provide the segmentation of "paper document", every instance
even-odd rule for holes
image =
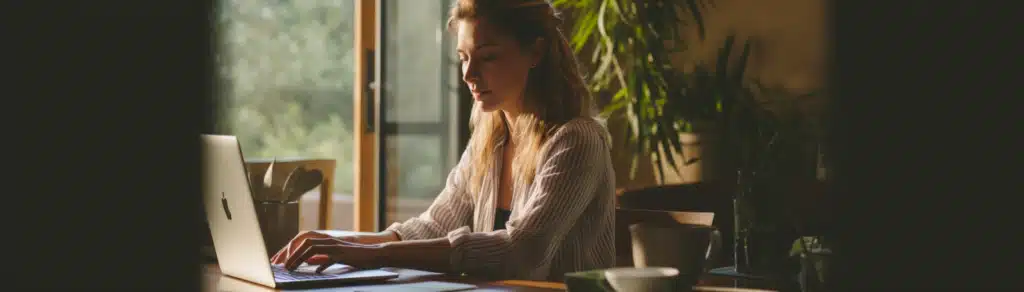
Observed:
[[[386,291],[390,292],[413,291],[421,292],[434,291],[443,292],[471,290],[477,288],[475,285],[449,282],[435,281],[399,284],[368,285],[364,286],[341,287],[317,289],[311,291],[324,292],[373,292]]]

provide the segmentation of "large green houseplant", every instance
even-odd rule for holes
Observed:
[[[630,133],[637,158],[649,153],[656,161],[658,176],[664,181],[664,164],[677,165],[673,156],[658,149],[669,149],[671,153],[680,153],[684,150],[678,138],[680,133],[691,130],[693,117],[714,109],[714,101],[709,99],[687,98],[674,98],[685,91],[685,75],[675,70],[670,62],[670,54],[686,50],[686,39],[680,33],[689,24],[696,25],[700,40],[704,38],[704,26],[701,8],[705,4],[700,0],[658,1],[614,0],[554,0],[553,5],[568,11],[575,19],[570,42],[583,60],[588,60],[592,72],[589,79],[591,90],[597,93],[612,93],[612,101],[604,110],[605,115],[626,113],[630,122],[626,130]],[[684,117],[678,117],[674,111],[662,112],[669,99],[687,102],[689,106],[677,108],[691,111]],[[693,19],[692,23],[683,20],[688,16]],[[589,58],[584,58],[585,51],[589,51]]]
[[[651,155],[658,175],[663,182],[667,169],[678,172],[678,166],[693,163],[693,160],[676,163],[675,156],[686,157],[679,135],[695,131],[695,123],[716,130],[719,168],[730,170],[736,183],[735,200],[737,251],[746,251],[748,234],[781,234],[787,228],[786,183],[807,174],[814,164],[810,159],[818,125],[795,102],[809,99],[776,89],[766,88],[744,75],[752,44],[747,40],[738,45],[735,36],[726,37],[713,63],[693,61],[693,70],[683,72],[669,62],[671,56],[687,48],[686,39],[703,40],[705,4],[699,0],[554,0],[553,4],[570,13],[574,19],[571,42],[577,53],[588,58],[592,74],[589,80],[592,91],[598,94],[611,94],[612,98],[603,111],[606,116],[624,115],[628,122],[627,133],[636,158]],[[784,235],[773,241],[784,242],[778,251],[765,252],[784,259],[792,237]],[[697,25],[696,38],[689,38],[680,34],[687,25]],[[737,266],[751,266],[745,254],[736,256]],[[634,159],[633,170],[638,162]]]

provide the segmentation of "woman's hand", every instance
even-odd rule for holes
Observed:
[[[336,263],[340,263],[358,268],[377,268],[384,265],[384,250],[381,245],[369,245],[350,242],[337,238],[319,238],[313,237],[304,239],[289,253],[280,258],[287,270],[296,270],[303,262],[313,265],[321,265],[315,272],[319,272]]]
[[[271,264],[284,264],[287,258],[297,250],[304,240],[309,239],[326,239],[332,237],[324,233],[313,231],[305,231],[296,236],[284,247],[275,254],[271,259]],[[344,236],[335,238],[342,242],[368,245],[399,241],[398,235],[390,231],[385,231],[380,233],[365,235]]]
[[[332,237],[324,233],[313,231],[306,231],[300,233],[293,238],[289,243],[276,253],[270,260],[272,264],[284,264],[285,260],[287,256],[293,253],[304,240],[312,238],[330,238]]]

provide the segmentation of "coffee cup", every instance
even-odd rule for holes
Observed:
[[[669,267],[647,267],[643,268],[627,267],[621,267],[604,270],[604,275],[610,286],[616,291],[643,292],[668,292],[677,291],[676,287],[678,280],[679,270]]]
[[[695,285],[700,275],[707,271],[709,267],[708,262],[714,263],[721,248],[721,233],[713,226],[690,224],[663,224],[637,223],[629,226],[632,243],[632,254],[635,268],[654,267],[671,267],[678,270],[680,284],[686,287]]]

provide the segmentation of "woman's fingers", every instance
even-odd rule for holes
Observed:
[[[274,264],[283,264],[285,259],[286,259],[287,255],[291,253],[290,248],[291,250],[291,244],[290,242],[287,244],[278,251],[271,259],[271,263]]]
[[[330,253],[339,246],[331,244],[332,245],[313,245],[307,246],[299,252],[294,255],[287,260],[285,264],[285,268],[290,271],[295,269],[304,262],[315,255],[326,255],[329,257]]]
[[[284,248],[283,248],[280,250],[271,257],[270,262],[273,264],[278,264],[278,261],[282,253],[283,252],[287,250]]]
[[[289,255],[291,255],[296,250],[297,250],[304,240],[312,238],[330,238],[329,235],[313,231],[307,231],[298,234],[292,239],[280,250],[271,258],[271,264],[283,264]]]
[[[319,240],[315,238],[305,238],[307,239],[302,239],[295,241],[291,244],[289,249],[286,253],[282,262],[287,265],[291,258],[295,256],[305,249],[309,246],[315,244]]]
[[[330,256],[326,255],[318,254],[319,255],[314,255],[308,258],[305,262],[306,263],[312,265],[320,265],[327,264],[328,266],[335,263],[335,262]]]
[[[279,250],[271,259],[271,264],[283,264],[286,259],[298,246],[305,238],[296,238],[291,241]]]
[[[341,244],[339,240],[332,238],[308,238],[301,241],[296,248],[292,249],[289,254],[287,254],[284,260],[285,267],[290,267],[290,264],[299,261],[295,264],[296,268],[305,258],[301,259],[295,259],[300,255],[308,250],[313,246],[332,246]]]
[[[315,238],[322,238],[323,236],[322,234],[314,232],[305,232],[298,235],[291,240],[288,245],[290,251],[286,254],[290,254],[300,246],[303,241],[308,239]]]
[[[307,260],[307,263],[314,265],[321,265],[314,271],[317,273],[321,273],[329,267],[339,262],[334,261],[330,256],[316,255]]]

